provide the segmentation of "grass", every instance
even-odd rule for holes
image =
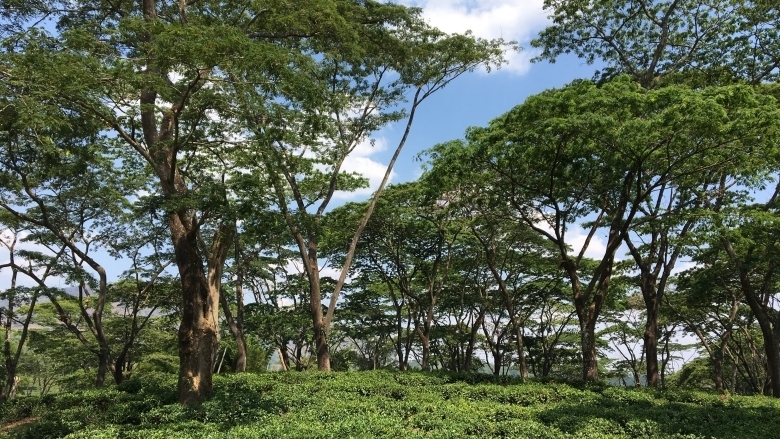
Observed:
[[[477,375],[453,375],[381,372],[349,373],[268,373],[219,376],[215,380],[215,397],[198,407],[183,407],[175,403],[175,377],[155,376],[132,380],[119,388],[88,391],[19,399],[0,406],[0,437],[19,438],[210,438],[463,438],[505,437],[511,438],[777,438],[780,431],[780,401],[771,398],[730,396],[685,390],[627,389],[602,385],[590,386],[562,383],[525,381]]]

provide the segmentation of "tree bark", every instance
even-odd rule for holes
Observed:
[[[237,231],[234,235],[236,275],[236,304],[237,306],[235,319],[226,297],[220,293],[219,298],[228,327],[236,342],[237,350],[234,372],[245,372],[247,364],[247,347],[245,335],[243,329],[243,269],[240,261],[240,252],[238,232]],[[223,267],[226,257],[227,247],[224,247],[224,252],[217,255],[211,255],[220,257],[220,260],[210,260],[210,265],[219,263],[219,267]],[[218,274],[221,280],[222,275],[222,270],[220,269]],[[223,241],[227,246],[227,240]],[[217,275],[216,271],[213,275]]]
[[[596,382],[599,380],[598,359],[596,349],[596,342],[595,329],[596,317],[591,318],[586,318],[585,324],[581,326],[581,347],[583,359],[583,372],[582,379],[587,382]]]
[[[658,311],[656,306],[648,306],[647,313],[647,320],[644,333],[644,342],[646,361],[647,387],[658,387],[660,383],[660,379],[658,361]]]
[[[331,370],[329,350],[327,335],[324,319],[318,261],[317,258],[317,244],[316,239],[312,236],[309,240],[307,259],[309,265],[307,271],[310,287],[310,311],[313,323],[314,337],[314,342],[317,359],[318,370],[328,372]]]
[[[210,288],[202,266],[202,259],[198,247],[196,233],[192,224],[180,218],[186,213],[172,213],[169,217],[169,223],[172,234],[176,263],[179,269],[182,285],[182,318],[178,333],[178,343],[180,363],[178,385],[179,403],[188,405],[199,403],[213,394],[212,376],[214,356],[218,349],[218,291]]]

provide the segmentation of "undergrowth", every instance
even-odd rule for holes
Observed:
[[[240,374],[215,377],[215,396],[198,407],[185,407],[176,403],[175,378],[167,375],[136,378],[116,388],[17,399],[0,405],[0,424],[19,427],[0,429],[0,437],[40,439],[65,437],[73,439],[134,438],[140,439],[197,438],[479,438],[489,437],[534,438],[777,438],[780,431],[780,401],[764,397],[727,396],[687,390],[626,389],[601,385],[591,386],[551,382],[519,381],[504,377],[382,372],[357,372],[353,373],[282,373]]]

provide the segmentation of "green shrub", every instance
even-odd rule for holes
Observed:
[[[659,391],[651,389],[628,389],[613,387],[451,374],[399,373],[380,371],[361,373],[293,373],[231,374],[215,377],[215,396],[198,407],[185,407],[176,403],[176,377],[169,374],[139,374],[118,387],[15,400],[0,405],[0,416],[5,424],[27,418],[35,421],[8,431],[7,438],[135,438],[139,439],[172,438],[357,438],[571,438],[657,438],[676,439],[749,437],[754,438],[775,438],[780,430],[780,401],[763,397],[734,397],[690,390]]]

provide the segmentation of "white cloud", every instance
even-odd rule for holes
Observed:
[[[516,41],[524,47],[524,51],[507,53],[508,65],[504,68],[520,75],[528,71],[530,64],[530,59],[533,55],[529,42],[538,32],[548,25],[547,13],[543,9],[543,0],[400,0],[399,3],[423,8],[423,16],[434,26],[448,33],[463,33],[470,29],[475,36],[488,39],[499,38]]]
[[[604,257],[606,250],[606,242],[599,236],[597,232],[591,239],[584,254],[585,257],[600,260]],[[585,244],[588,230],[577,229],[576,231],[572,230],[575,233],[568,233],[566,239],[567,243],[572,247],[572,254],[578,255]],[[616,255],[616,260],[621,260],[619,252]]]
[[[342,172],[355,172],[369,179],[369,187],[357,190],[352,192],[338,191],[334,194],[334,199],[341,200],[348,200],[370,196],[373,192],[377,190],[387,169],[387,165],[373,159],[370,156],[387,149],[387,142],[385,138],[379,137],[372,142],[367,140],[358,145],[352,153],[347,157],[342,166]],[[396,173],[392,171],[388,183],[396,177]]]
[[[573,224],[566,232],[565,239],[566,243],[570,246],[569,254],[575,256],[579,255],[586,241],[590,229],[583,228]],[[603,259],[606,251],[606,241],[599,235],[599,231],[603,233],[603,229],[597,231],[591,239],[584,253],[584,257],[599,260]],[[540,218],[535,225],[554,236],[552,225]],[[620,256],[621,252],[619,250],[616,255],[616,260],[623,260]]]

